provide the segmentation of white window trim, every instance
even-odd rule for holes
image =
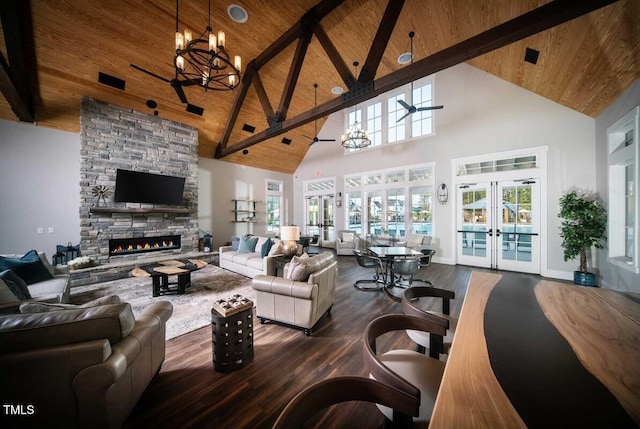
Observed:
[[[638,187],[640,183],[640,145],[638,138],[640,131],[640,107],[637,106],[613,124],[607,128],[608,178],[608,263],[637,274],[640,274],[640,241],[637,236],[640,230],[640,216],[637,212],[640,208],[640,193]],[[632,261],[624,256],[625,250],[624,236],[620,237],[620,228],[615,225],[625,224],[624,200],[624,195],[620,196],[619,188],[615,186],[621,181],[620,173],[624,175],[624,165],[634,164],[634,197],[635,211],[634,228],[635,236]],[[625,148],[621,148],[611,153],[611,151],[623,137],[624,131],[630,126],[634,128],[633,144]]]

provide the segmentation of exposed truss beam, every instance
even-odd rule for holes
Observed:
[[[251,62],[253,69],[251,79],[243,79],[228,120],[221,140],[217,147],[215,157],[220,158],[222,152],[226,150],[230,136],[245,99],[248,88],[252,83],[253,76],[266,64],[295,41],[299,39],[298,45],[290,71],[277,112],[273,115],[271,104],[267,99],[260,99],[269,127],[266,132],[273,133],[280,129],[281,123],[286,117],[289,105],[309,43],[315,29],[320,21],[346,0],[323,0],[311,9],[297,22]],[[267,97],[263,87],[257,89],[259,97]]]
[[[314,108],[282,122],[277,132],[262,131],[228,148],[219,147],[215,157],[220,158],[244,149],[340,110],[350,107],[418,79],[432,74],[500,48],[594,11],[619,0],[586,0],[578,2],[574,0],[554,0],[531,11],[423,59],[374,81],[373,91],[355,95],[343,94],[343,97],[330,100]]]
[[[0,89],[19,120],[27,122],[34,122],[35,118],[34,113],[32,88],[37,88],[37,83],[30,80],[36,78],[34,61],[35,55],[33,51],[33,34],[31,20],[31,15],[28,3],[20,0],[3,0],[0,4],[0,18],[2,24],[7,54],[7,60],[0,53]],[[27,59],[31,60],[30,64]]]

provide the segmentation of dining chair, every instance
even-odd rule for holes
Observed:
[[[450,315],[450,300],[455,299],[455,294],[453,291],[431,287],[417,286],[403,291],[401,303],[403,313],[409,315],[431,320],[440,321],[445,319],[448,323],[445,336],[436,336],[417,330],[407,330],[407,334],[418,346],[417,351],[424,354],[429,348],[429,355],[434,358],[438,359],[441,354],[448,354],[451,346],[457,325],[458,319]],[[420,301],[425,302],[421,298],[442,298],[442,311],[425,310],[425,305],[417,306]]]
[[[423,331],[442,336],[446,334],[446,320],[431,320],[403,314],[388,314],[377,318],[368,324],[364,333],[364,347],[363,351],[365,367],[369,372],[371,378],[382,383],[408,393],[414,397],[418,397],[420,402],[419,415],[413,419],[416,427],[427,427],[434,407],[437,394],[442,378],[445,366],[443,362],[413,350],[395,349],[384,351],[377,348],[377,339],[381,336],[390,332],[410,329]],[[378,402],[377,406],[389,421],[396,421],[392,410]]]
[[[357,280],[354,284],[355,288],[362,291],[379,291],[384,288],[385,278],[383,265],[381,259],[371,254],[354,249],[353,253],[359,266],[366,268],[375,268],[373,278]],[[374,284],[374,286],[360,286],[363,284]]]
[[[408,428],[413,427],[412,416],[417,416],[419,411],[419,397],[413,396],[406,392],[371,379],[353,376],[342,376],[323,380],[308,387],[296,395],[285,407],[274,424],[272,429],[281,429],[302,428],[304,423],[321,411],[335,404],[350,401],[358,401],[382,404],[392,409],[394,418],[392,428]],[[359,422],[353,422],[354,428]]]

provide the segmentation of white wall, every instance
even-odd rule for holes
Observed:
[[[596,119],[596,150],[597,160],[596,164],[597,178],[597,191],[605,201],[605,205],[608,205],[608,168],[607,128],[634,108],[640,104],[640,80],[638,80],[600,115]],[[605,287],[636,292],[640,292],[640,275],[631,272],[611,264],[607,260],[608,247],[597,251],[597,264],[599,271],[599,275]],[[636,240],[640,235],[636,233]],[[638,207],[635,214],[638,215]]]
[[[80,160],[80,139],[79,134],[39,127],[29,124],[0,120],[0,253],[23,253],[32,249],[45,251],[49,257],[53,256],[57,244],[79,243],[80,233],[79,206]],[[43,228],[43,234],[37,233],[37,228]],[[51,234],[48,228],[54,228]]]
[[[288,209],[284,221],[293,219],[292,186],[292,178],[290,174],[279,173],[261,169],[239,165],[219,160],[204,158],[199,159],[199,226],[201,230],[213,232],[214,249],[230,241],[233,235],[243,235],[249,233],[257,235],[264,235],[266,231],[266,179],[279,180],[284,181],[284,194],[285,205]],[[252,223],[237,223],[231,222],[234,218],[232,211],[234,207],[232,200],[247,197],[262,202],[257,205],[258,212],[256,216],[258,222]]]
[[[451,160],[456,158],[530,147],[549,145],[548,195],[543,204],[547,203],[548,244],[545,250],[548,260],[547,266],[541,268],[549,276],[569,278],[578,262],[564,262],[559,237],[558,201],[563,191],[573,186],[595,188],[595,120],[465,64],[461,64],[437,74],[435,78],[435,104],[444,104],[445,108],[435,112],[437,135],[412,141],[345,155],[339,143],[319,143],[313,146],[295,173],[294,199],[302,202],[302,182],[320,177],[337,177],[337,191],[343,192],[343,176],[347,174],[429,162],[436,162],[435,184],[446,183],[450,189],[450,199],[447,205],[434,204],[434,246],[437,252],[435,261],[450,263],[455,262],[455,248],[451,238],[455,225],[452,182]],[[343,131],[342,115],[336,112],[327,120],[320,134],[323,138],[339,138]],[[337,209],[336,230],[344,228],[345,207]],[[295,223],[303,223],[303,205],[297,203],[294,215]]]

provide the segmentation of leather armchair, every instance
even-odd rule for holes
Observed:
[[[172,312],[172,303],[162,301],[150,304],[136,320],[128,303],[28,314],[15,314],[0,316],[0,383],[1,387],[0,400],[3,404],[33,405],[32,415],[6,416],[2,418],[17,419],[8,426],[17,424],[21,427],[110,428],[122,428],[134,406],[160,367],[165,358],[165,325]]]
[[[284,267],[285,278],[262,275],[255,276],[251,286],[257,291],[256,306],[256,313],[262,324],[267,320],[303,329],[305,334],[309,336],[313,328],[322,316],[330,311],[334,301],[335,285],[338,270],[335,258],[331,252],[324,252],[318,255],[304,259],[296,257]]]

